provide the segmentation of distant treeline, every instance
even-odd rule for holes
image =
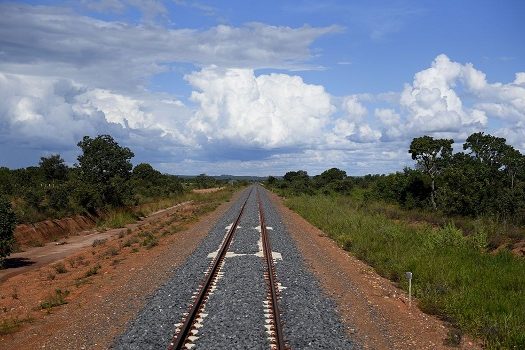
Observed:
[[[502,220],[510,220],[517,224],[525,224],[525,156],[507,143],[505,139],[480,132],[469,136],[463,146],[464,152],[453,153],[452,146],[454,141],[450,139],[435,139],[429,136],[414,138],[408,151],[416,163],[414,169],[406,168],[402,171],[387,175],[367,175],[363,177],[348,177],[345,171],[335,168],[330,169],[317,176],[309,177],[305,170],[287,172],[282,180],[271,176],[268,180],[269,185],[292,194],[336,193],[349,194],[355,189],[363,190],[365,199],[374,199],[397,203],[405,208],[427,208],[441,211],[445,214],[477,217],[482,216],[490,216]]]
[[[150,164],[142,163],[133,167],[131,160],[135,155],[129,148],[120,146],[110,135],[101,135],[94,138],[86,136],[78,144],[83,153],[78,157],[78,163],[71,167],[67,166],[59,154],[42,157],[38,165],[20,169],[11,170],[0,166],[0,195],[12,205],[18,222],[33,222],[51,218],[57,218],[79,213],[95,213],[115,208],[137,205],[156,198],[177,195],[184,191],[183,183],[177,176],[164,174],[154,169]],[[199,188],[213,187],[218,185],[218,181],[211,177],[203,174],[193,178],[185,179],[185,182]]]

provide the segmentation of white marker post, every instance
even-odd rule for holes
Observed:
[[[412,276],[413,276],[412,272],[406,272],[406,276],[409,282],[409,307],[411,307],[411,284]]]

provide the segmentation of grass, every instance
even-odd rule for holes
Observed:
[[[139,239],[136,237],[130,237],[132,238],[128,238],[123,244],[122,247],[129,247],[133,245],[134,244],[139,242]]]
[[[96,275],[101,268],[101,266],[102,265],[98,264],[92,267],[84,274],[84,278],[90,277]]]
[[[483,340],[487,348],[525,348],[525,265],[525,261],[505,251],[497,254],[486,254],[481,247],[487,242],[483,235],[464,236],[461,230],[451,223],[439,227],[423,224],[417,226],[391,219],[382,213],[376,213],[360,209],[359,202],[348,198],[317,195],[292,197],[286,200],[287,205],[326,233],[340,245],[371,265],[382,275],[391,279],[407,290],[407,282],[403,276],[406,271],[414,272],[413,290],[421,308],[426,312],[438,315],[463,331]]]
[[[46,309],[48,310],[54,307],[62,305],[67,304],[67,301],[64,299],[69,295],[69,291],[67,290],[62,291],[61,289],[56,289],[54,294],[48,296],[45,300],[41,302],[40,307],[42,309]]]
[[[33,319],[31,318],[25,318],[21,319],[17,318],[12,318],[14,319],[7,319],[0,321],[0,335],[5,335],[17,332],[23,325],[25,323],[29,323],[33,321]]]
[[[143,238],[143,240],[141,244],[148,249],[158,245],[158,238],[152,233],[148,231],[144,231],[144,232],[139,233],[139,236]]]
[[[56,273],[60,274],[67,273],[68,271],[65,266],[63,262],[58,262],[60,263],[57,263],[52,266],[56,272]]]
[[[134,223],[138,218],[134,213],[128,210],[120,208],[121,209],[116,209],[108,212],[102,220],[97,223],[97,226],[107,228],[119,228],[123,227],[128,224]]]
[[[368,201],[358,200],[360,208],[370,213],[377,213],[382,214],[389,218],[396,220],[408,221],[416,224],[421,222],[436,226],[442,226],[451,221],[462,230],[465,235],[473,235],[482,234],[486,236],[486,249],[493,250],[505,245],[525,239],[525,227],[520,227],[504,221],[498,220],[497,218],[487,217],[474,218],[457,216],[453,217],[448,216],[438,211],[434,211],[421,209],[402,209],[396,204],[373,201]]]

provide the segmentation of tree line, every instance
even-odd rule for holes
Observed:
[[[420,208],[440,211],[448,215],[458,215],[475,217],[490,216],[500,220],[509,220],[517,224],[525,224],[525,156],[506,142],[503,138],[479,132],[469,136],[463,145],[463,151],[453,152],[454,139],[438,139],[428,136],[413,138],[408,151],[415,162],[415,167],[387,175],[367,175],[363,177],[347,176],[345,171],[335,168],[327,170],[319,175],[311,177],[303,170],[287,172],[281,180],[271,176],[268,180],[269,185],[291,194],[300,194],[329,193],[348,194],[354,189],[359,188],[364,190],[365,198],[382,200],[397,203],[405,208]]]
[[[63,158],[58,154],[42,157],[38,165],[13,170],[0,166],[0,261],[10,253],[14,242],[12,232],[17,222],[33,222],[51,218],[58,218],[79,213],[97,214],[112,208],[131,206],[155,198],[172,196],[183,192],[183,186],[176,176],[164,174],[154,169],[150,164],[142,163],[133,167],[131,160],[135,155],[129,148],[120,146],[110,135],[100,135],[93,138],[86,136],[77,144],[82,152],[77,159],[78,163],[71,167],[67,166]]]

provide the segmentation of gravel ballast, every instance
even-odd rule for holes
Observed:
[[[174,334],[174,325],[179,323],[190,306],[192,294],[196,292],[212,259],[208,255],[218,250],[229,225],[234,221],[242,205],[250,193],[245,210],[229,249],[222,270],[223,275],[217,280],[216,289],[209,297],[205,309],[206,316],[194,342],[194,349],[269,349],[270,345],[264,327],[265,321],[263,303],[266,299],[266,284],[264,280],[264,262],[260,255],[260,226],[256,192],[258,188],[263,205],[273,251],[282,254],[282,260],[276,260],[277,279],[282,285],[280,308],[285,340],[292,349],[352,349],[355,345],[347,337],[335,309],[335,304],[322,293],[317,281],[305,266],[302,258],[293,241],[286,231],[279,215],[260,186],[251,186],[228,210],[184,264],[174,271],[173,276],[151,296],[137,318],[129,324],[128,330],[115,341],[113,349],[166,349]]]

